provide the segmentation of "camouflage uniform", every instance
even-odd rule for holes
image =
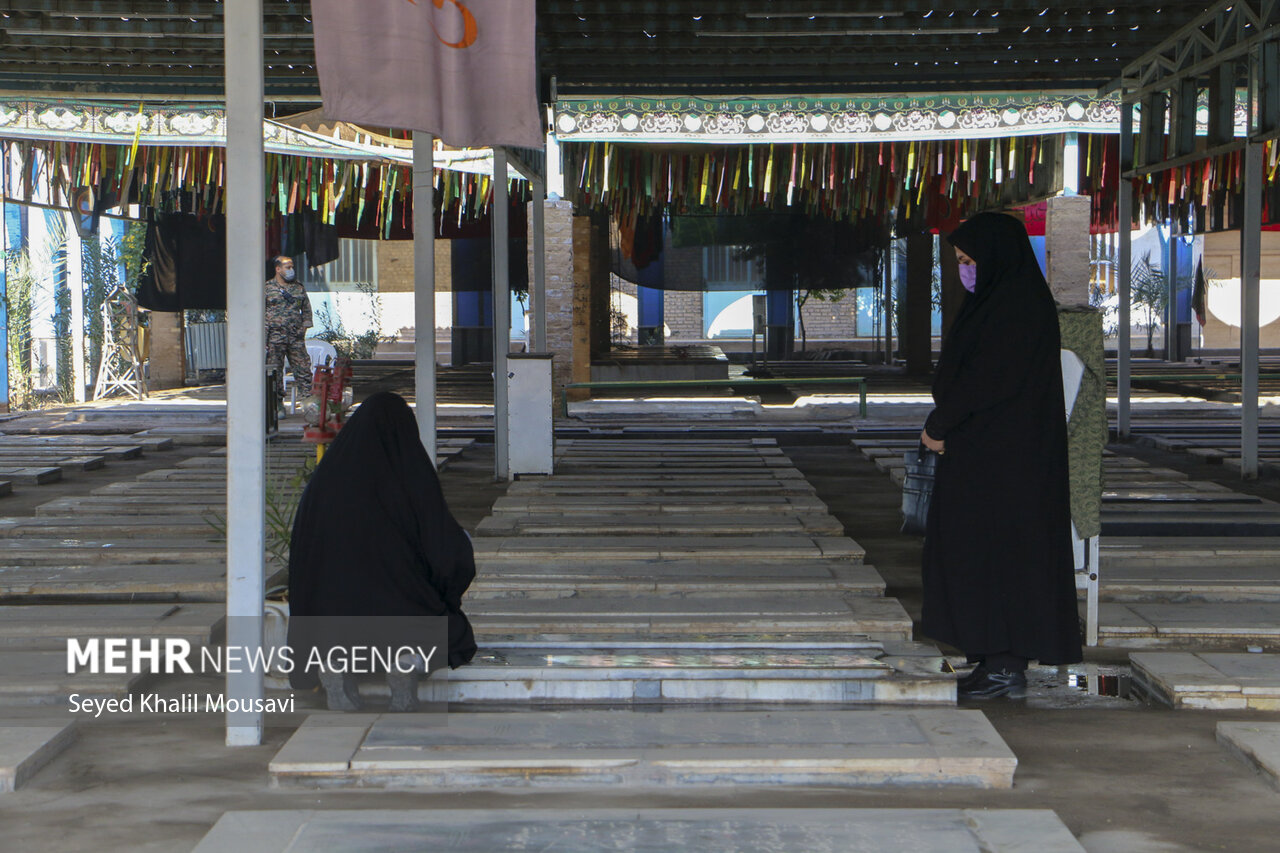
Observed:
[[[283,361],[287,355],[300,398],[311,393],[311,364],[304,342],[306,329],[312,327],[312,313],[305,289],[300,281],[282,282],[273,277],[265,284],[266,304],[266,320],[267,368],[277,370],[279,392],[284,400]]]

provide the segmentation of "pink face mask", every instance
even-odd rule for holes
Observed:
[[[977,269],[976,265],[968,264],[961,264],[959,267],[959,276],[962,284],[968,292],[974,293],[976,288],[976,277]]]

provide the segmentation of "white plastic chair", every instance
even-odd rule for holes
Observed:
[[[1076,588],[1086,590],[1086,644],[1095,647],[1098,641],[1099,557],[1099,536],[1081,539],[1073,522],[1071,526],[1076,584]],[[1061,349],[1061,365],[1067,421],[1070,422],[1076,400],[1083,380],[1085,365],[1081,358],[1071,350]]]
[[[336,361],[337,355],[335,347],[330,343],[326,341],[318,339],[307,339],[305,342],[313,371],[316,366],[324,364],[326,357],[331,361]]]
[[[312,372],[316,366],[325,364],[326,357],[332,362],[337,358],[336,350],[332,344],[326,341],[312,338],[304,341],[310,360]],[[289,365],[290,370],[286,371],[283,380],[285,387],[289,391],[290,407],[290,413],[297,413],[297,402],[296,397],[297,391],[294,379],[292,375],[292,365]]]

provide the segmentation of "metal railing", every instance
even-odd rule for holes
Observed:
[[[185,335],[185,346],[188,369],[198,376],[201,370],[225,370],[227,366],[227,352],[226,343],[227,323],[192,323],[186,326]]]

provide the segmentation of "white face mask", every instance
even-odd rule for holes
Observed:
[[[293,269],[287,269],[282,272],[282,276],[285,281],[291,281],[295,280],[296,275],[296,271]]]
[[[976,277],[977,269],[976,265],[968,264],[961,264],[959,267],[959,274],[961,282],[965,289],[970,293],[974,293],[976,289]]]

